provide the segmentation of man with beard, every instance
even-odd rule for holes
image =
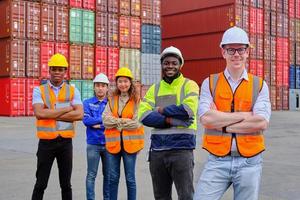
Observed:
[[[172,46],[167,48],[162,52],[161,57],[162,75],[163,79],[159,83],[155,84],[150,87],[140,105],[138,117],[141,122],[146,126],[153,127],[151,134],[151,141],[149,157],[151,175],[155,199],[162,199],[167,200],[172,199],[171,191],[173,182],[174,182],[178,195],[178,200],[191,200],[194,194],[193,181],[193,169],[194,165],[193,150],[196,144],[197,115],[199,88],[195,82],[184,77],[180,71],[184,63],[183,57],[179,49]]]

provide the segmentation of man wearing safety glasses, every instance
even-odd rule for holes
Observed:
[[[261,78],[248,73],[247,74],[246,65],[249,54],[249,38],[244,30],[237,27],[231,27],[224,34],[220,45],[223,58],[227,61],[225,71],[220,73],[211,75],[203,82],[200,95],[199,110],[200,121],[204,127],[203,142],[203,148],[209,152],[209,156],[199,180],[193,200],[199,199],[212,200],[220,199],[228,188],[233,184],[234,195],[234,199],[239,200],[257,200],[258,196],[262,170],[262,152],[265,150],[263,130],[267,129],[271,113],[271,109],[267,84]]]

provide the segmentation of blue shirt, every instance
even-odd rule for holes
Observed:
[[[87,99],[83,102],[84,112],[83,122],[86,127],[87,127],[86,131],[87,139],[86,137],[87,144],[98,145],[105,145],[105,141],[104,130],[105,130],[102,119],[102,114],[106,106],[107,102],[107,98],[106,97],[103,101],[99,101],[97,97],[93,97],[88,99]],[[93,128],[94,125],[97,125],[100,124],[100,129],[98,128]]]
[[[38,86],[34,88],[33,93],[32,105],[37,104],[44,104],[41,93],[40,87]],[[79,90],[76,88],[75,87],[74,96],[74,97],[71,103],[71,105],[82,105],[81,97],[80,94]],[[60,90],[62,88],[63,84],[59,85],[61,86],[56,86],[52,85],[50,81],[48,81],[48,83],[53,91],[56,97],[57,97]]]

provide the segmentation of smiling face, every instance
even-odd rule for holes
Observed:
[[[224,58],[226,61],[226,65],[229,70],[237,70],[244,69],[246,65],[247,61],[247,59],[249,56],[249,48],[246,46],[248,45],[240,44],[226,44],[222,49],[222,54]]]
[[[117,87],[120,91],[122,93],[128,92],[130,88],[131,84],[130,78],[121,76],[119,77],[118,77],[116,82],[117,86]]]
[[[179,73],[181,65],[180,60],[176,57],[172,56],[168,56],[164,58],[162,62],[162,73],[164,77],[166,77],[170,78],[175,76]]]
[[[63,67],[50,67],[49,69],[50,79],[53,84],[57,86],[61,84],[63,81],[67,71],[67,68]]]

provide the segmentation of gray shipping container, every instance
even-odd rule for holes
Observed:
[[[141,78],[142,76],[141,83],[144,85],[151,85],[157,83],[161,80],[161,72],[160,55],[158,54],[143,54],[142,52],[141,57]]]

